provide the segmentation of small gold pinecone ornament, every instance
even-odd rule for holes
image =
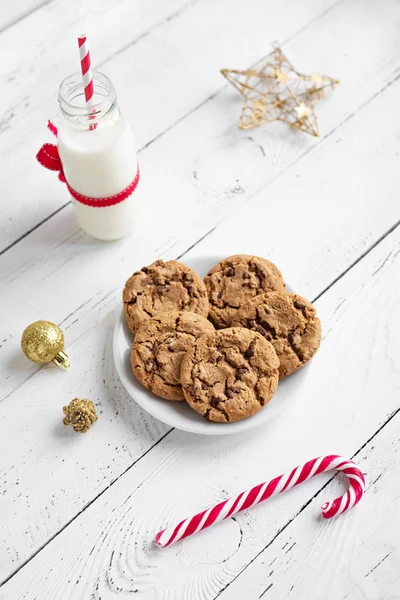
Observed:
[[[62,408],[65,415],[63,422],[65,426],[71,425],[75,431],[85,433],[97,419],[94,403],[87,399],[82,399],[76,398],[71,401],[69,405]]]

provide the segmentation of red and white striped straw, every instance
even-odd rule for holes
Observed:
[[[78,37],[78,43],[82,76],[83,80],[85,99],[87,106],[94,106],[94,88],[92,71],[91,66],[91,62],[89,48],[86,34],[83,34]],[[89,129],[94,129],[96,125],[91,125]]]
[[[335,500],[324,503],[321,508],[323,518],[328,519],[345,512],[357,504],[361,499],[365,490],[365,477],[359,468],[354,462],[339,455],[327,455],[309,461],[303,465],[297,467],[289,473],[280,476],[240,493],[237,497],[226,500],[209,509],[182,521],[173,527],[162,530],[156,536],[154,542],[158,547],[166,547],[184,538],[194,534],[259,503],[273,496],[283,492],[309,479],[314,476],[330,470],[335,470],[343,472],[349,480],[349,487],[345,494]]]

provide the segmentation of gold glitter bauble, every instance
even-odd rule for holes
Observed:
[[[64,351],[64,335],[61,329],[55,323],[40,320],[30,324],[24,331],[22,335],[21,346],[24,353],[29,359],[36,363],[43,364],[49,363],[52,361],[58,366],[62,366],[66,368],[70,367],[68,357]]]
[[[94,403],[87,399],[82,399],[76,398],[71,401],[69,405],[62,408],[65,415],[63,421],[64,425],[68,426],[71,425],[75,431],[85,433],[97,419]]]

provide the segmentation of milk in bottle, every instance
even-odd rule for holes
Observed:
[[[132,230],[138,191],[133,191],[127,198],[110,206],[101,206],[104,202],[95,202],[117,196],[116,200],[123,196],[119,195],[134,182],[138,175],[138,165],[133,135],[129,125],[118,110],[115,91],[111,82],[104,74],[93,72],[94,92],[94,105],[86,106],[81,73],[76,73],[66,78],[61,84],[58,97],[61,114],[61,121],[58,132],[58,147],[65,177],[70,188],[83,197],[82,201],[72,198],[77,219],[83,230],[94,237],[103,240],[111,240],[125,237]]]

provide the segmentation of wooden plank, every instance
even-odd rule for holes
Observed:
[[[1,554],[4,577],[33,553],[127,468],[167,430],[163,426],[140,414],[114,379],[111,352],[107,346],[114,307],[119,305],[121,283],[130,271],[160,255],[169,255],[162,245],[164,223],[168,222],[169,207],[160,206],[158,210],[160,220],[149,234],[147,230],[137,232],[133,239],[110,245],[91,244],[77,233],[70,213],[69,230],[61,214],[10,251],[16,259],[3,283],[8,291],[4,314],[13,314],[12,332],[8,332],[2,351],[3,367],[9,365],[1,392],[15,392],[0,404],[1,433],[0,438],[1,474],[5,493],[1,498],[1,513],[10,515],[4,527],[13,529],[12,543],[7,528],[0,537],[7,542]],[[296,228],[287,221],[287,206],[279,200],[283,189],[292,190],[300,181],[311,181],[315,172],[315,159],[310,152],[292,173],[288,171],[273,193],[269,189],[267,202],[262,194],[250,204],[253,226],[242,228],[241,237],[244,249],[254,239],[255,249],[274,258],[301,292],[311,297],[321,291],[321,282],[331,281],[337,273],[348,267],[374,238],[391,224],[397,210],[397,191],[389,174],[396,169],[392,149],[399,132],[389,126],[398,104],[398,90],[394,84],[346,123],[342,130],[343,148],[332,134],[321,147],[325,150],[316,158],[321,179],[314,183],[315,196],[303,195],[308,210],[298,211]],[[73,366],[71,373],[64,374],[42,368],[36,375],[36,367],[27,363],[19,352],[19,334],[28,321],[43,317],[63,322]],[[74,453],[75,467],[71,469],[71,440],[60,424],[60,407],[75,395],[91,396],[106,413],[100,434],[81,444],[84,451]],[[324,181],[330,181],[330,194],[336,199],[337,214],[351,206],[355,212],[347,212],[349,224],[358,219],[357,228],[350,228],[332,218],[311,220],[309,215],[319,215],[321,199],[318,191],[327,189]],[[345,193],[354,173],[373,162],[373,167],[366,170],[363,188],[355,189],[350,204]],[[262,225],[268,217],[274,223],[286,223],[291,233],[291,243],[282,244],[282,232],[275,226],[266,237]],[[229,223],[222,230],[213,252],[228,249],[232,232]],[[380,196],[386,200],[386,210],[382,211],[371,199],[376,197],[375,181],[380,181]],[[25,443],[14,448],[12,458],[7,459],[10,437],[21,436]],[[37,487],[36,472],[43,473],[47,470],[52,473],[45,486]],[[184,251],[196,231],[183,231],[180,250]],[[328,170],[332,164],[340,165],[344,175],[332,180]],[[289,268],[291,261],[296,261],[301,247],[303,262],[297,274]],[[341,226],[340,248],[347,248],[346,252],[330,253]],[[206,253],[209,237],[191,255]],[[34,302],[26,302],[26,290],[34,290]],[[135,423],[142,420],[138,436],[132,435]],[[191,206],[187,206],[183,218],[189,222]],[[27,501],[30,507],[29,515],[23,512]],[[148,206],[148,221],[154,207]],[[261,247],[257,236],[266,241]],[[26,263],[26,256],[31,256],[32,263]],[[109,399],[116,395],[116,406]],[[362,201],[368,209],[360,211]],[[347,171],[350,158],[352,172]],[[110,387],[104,389],[103,378]],[[258,221],[260,229],[253,228]]]
[[[272,256],[283,272],[287,281],[294,287],[301,286],[313,299],[384,234],[400,220],[400,210],[393,175],[397,158],[395,138],[384,129],[390,128],[394,118],[395,104],[400,98],[400,83],[396,77],[393,87],[385,88],[352,119],[344,122],[308,155],[258,190],[254,191],[234,213],[208,232],[200,244],[184,255],[183,260],[195,259],[200,254],[222,257],[237,253],[245,253]],[[167,249],[172,253],[179,252],[180,243]],[[205,234],[204,229],[199,228],[197,236]]]
[[[397,505],[400,486],[400,462],[399,433],[400,417],[397,408],[396,415],[389,422],[355,458],[368,476],[366,494],[361,504],[352,512],[331,522],[324,522],[316,517],[320,505],[331,494],[340,493],[341,485],[339,479],[320,493],[305,509],[246,569],[222,594],[218,595],[218,600],[235,600],[239,598],[272,599],[294,598],[298,599],[323,598],[327,600],[362,600],[366,598],[395,599],[399,593],[400,559],[398,553],[398,533],[400,526],[400,513],[392,508]]]
[[[15,26],[20,21],[30,16],[35,11],[51,2],[53,0],[14,0],[13,2],[7,3],[6,9],[4,6],[0,12],[0,35],[7,29]],[[18,48],[18,41],[14,46],[14,53]]]
[[[139,0],[133,7],[131,0],[119,0],[111,5],[105,0],[83,4],[76,1],[52,3],[0,36],[0,55],[7,57],[0,66],[0,109],[1,161],[0,186],[4,195],[15,200],[8,203],[0,231],[1,249],[5,248],[67,202],[69,197],[56,178],[39,167],[34,158],[39,147],[51,137],[44,125],[57,114],[56,98],[57,88],[62,78],[78,68],[75,40],[77,31],[88,29],[91,34],[91,51],[93,63],[109,74],[118,91],[121,107],[132,122],[136,135],[138,148],[143,147],[208,98],[225,84],[218,70],[230,63],[242,61],[244,68],[270,50],[270,43],[276,36],[284,40],[306,26],[310,21],[334,4],[334,0],[311,0],[303,8],[291,0],[285,0],[277,6],[271,0],[267,3],[250,0],[244,12],[241,3],[176,0],[172,2]],[[15,37],[29,40],[29,54],[12,52]],[[251,28],[251,44],[243,33]],[[62,14],[63,30],[60,36],[60,19]],[[207,31],[207,45],[203,32]],[[229,27],[225,26],[229,14]]]
[[[264,182],[268,165],[267,182],[303,153],[314,147],[314,140],[285,134],[281,128],[270,128],[268,139],[263,132],[255,132],[251,140],[233,130],[239,106],[220,99],[204,107],[142,153],[143,171],[156,174],[144,180],[143,197],[153,201],[143,202],[144,215],[131,239],[108,245],[94,244],[76,230],[71,211],[58,215],[2,257],[3,286],[7,290],[5,314],[13,314],[12,325],[3,322],[2,363],[6,379],[2,388],[3,395],[21,387],[2,403],[0,414],[2,433],[0,437],[4,491],[1,512],[10,516],[15,541],[1,555],[5,576],[43,544],[158,439],[167,430],[145,418],[137,437],[131,433],[135,423],[143,418],[130,405],[118,382],[113,390],[119,409],[110,405],[110,394],[103,386],[103,367],[97,360],[107,346],[112,309],[119,304],[121,282],[135,268],[159,256],[176,257],[229,212],[248,199]],[[291,226],[292,242],[283,244],[281,229],[274,227],[264,245],[257,248],[284,264],[287,277],[309,296],[321,291],[319,276],[329,283],[336,274],[350,265],[369,244],[386,230],[397,216],[396,192],[391,175],[396,167],[392,149],[399,133],[395,127],[399,90],[395,83],[347,122],[319,147],[317,165],[326,178],[314,181],[315,167],[312,151],[294,168],[286,189],[287,172],[272,191],[268,188],[248,205],[259,222],[267,221],[288,225],[287,206],[281,203],[283,189],[290,198],[299,187],[298,180],[313,184],[313,196],[306,187],[301,198],[308,209],[298,213],[296,227]],[[19,335],[27,322],[41,317],[63,322],[74,367],[69,376],[44,369],[36,374],[36,368],[25,361],[19,351]],[[61,406],[74,395],[92,395],[111,422],[105,433],[83,445],[85,453],[76,452],[74,469],[70,469],[71,444],[59,424]],[[331,68],[337,59],[331,55],[331,41],[339,30],[343,46],[354,21],[365,16],[365,10],[355,11],[352,4],[346,31],[338,26],[347,21],[341,4],[303,34],[312,37],[317,34],[329,41],[323,57]],[[349,204],[344,194],[353,184],[353,176],[359,172],[353,212],[348,211],[346,224],[320,214],[322,192],[329,188],[339,213]],[[333,111],[334,103],[321,105],[322,114],[334,129],[340,119],[349,117],[348,97],[338,97],[339,115]],[[32,471],[39,464],[48,464],[52,477],[39,489]],[[24,440],[13,452],[12,463],[18,466],[20,478],[13,476],[8,455],[11,434]],[[360,52],[369,50],[364,40],[342,64],[354,71]],[[289,268],[300,247],[304,255],[300,274]],[[305,37],[291,44],[293,55],[305,56]],[[371,200],[376,198],[375,181],[381,182],[379,193],[386,203],[384,212]],[[340,159],[343,176],[332,179],[331,165]],[[338,258],[328,251],[342,229]],[[254,234],[250,227],[242,233],[243,246]],[[215,252],[227,247],[230,234],[227,226],[226,243],[211,249]],[[21,518],[28,500],[31,509],[28,520]],[[370,78],[366,86],[371,93],[378,80]],[[105,364],[111,369],[111,353],[105,350]],[[59,432],[60,440],[55,459],[52,449]],[[236,192],[236,173],[245,192]],[[353,100],[361,102],[361,92],[356,88]],[[361,181],[361,170],[368,166],[367,178]],[[322,219],[316,224],[309,216],[315,213]],[[196,140],[196,146],[187,145],[188,136]],[[261,160],[260,142],[268,158]],[[345,90],[354,90],[353,81],[349,81]],[[266,212],[253,212],[256,203]],[[106,382],[114,376],[106,369]],[[360,211],[363,198],[368,208]],[[377,16],[378,30],[384,26]],[[279,249],[284,246],[290,259]],[[54,427],[58,433],[48,438]],[[269,244],[273,232],[275,242]],[[266,238],[262,228],[257,231]]]
[[[395,115],[400,88],[396,83],[383,97],[373,98],[371,105],[366,105],[356,123],[347,119],[338,131],[337,115],[326,112],[326,118],[331,120],[331,135],[319,144],[304,137],[285,135],[280,126],[270,128],[270,139],[261,130],[243,135],[227,127],[226,119],[234,122],[237,106],[227,115],[226,101],[206,105],[142,153],[141,161],[143,177],[142,187],[138,197],[142,211],[134,236],[111,245],[100,245],[90,240],[77,228],[70,207],[45,224],[1,259],[0,268],[11,305],[20,307],[13,331],[4,330],[2,353],[8,352],[7,342],[15,331],[14,344],[18,344],[18,334],[30,320],[37,318],[37,308],[68,328],[70,344],[93,323],[80,321],[80,315],[98,315],[90,309],[101,297],[117,299],[122,282],[135,268],[160,256],[176,257],[242,204],[254,196],[254,206],[259,202],[268,210],[270,223],[281,223],[290,206],[291,220],[285,219],[285,230],[298,245],[303,243],[298,222],[303,223],[304,204],[322,224],[313,228],[313,248],[310,260],[325,247],[324,265],[332,265],[331,247],[343,257],[333,271],[327,268],[323,287],[354,260],[397,219],[399,214],[396,191],[391,179],[396,158],[391,149],[397,134]],[[264,221],[253,214],[251,218],[260,229],[252,239],[253,251],[277,253],[281,247],[283,251],[277,258],[293,282],[300,268],[307,278],[311,271],[298,252],[290,254],[290,260],[286,261],[279,227],[268,230],[268,240],[275,236],[274,245],[257,249],[257,242],[262,245],[265,235]],[[16,362],[19,368],[9,374],[1,393],[2,399],[35,370],[21,358]],[[326,39],[332,37],[346,19],[340,3],[330,14],[323,28]],[[314,151],[318,172],[308,156],[306,171],[299,182],[297,159]],[[238,245],[218,248],[218,239],[225,239],[217,233],[208,239],[214,253],[236,251]],[[24,300],[25,285],[35,286],[36,303],[27,304]],[[355,214],[359,222],[360,243],[342,243],[353,238]],[[277,177],[287,169],[292,164],[290,185],[286,186]],[[302,36],[292,42],[294,54],[303,51],[304,41]],[[330,185],[332,160],[339,160],[334,185]],[[382,194],[381,180],[387,187],[383,199],[384,211],[374,201]],[[54,280],[55,299],[48,295],[47,282],[50,275]],[[353,71],[358,60],[359,46],[355,44],[355,54],[348,68]],[[238,222],[249,219],[250,204],[240,215]],[[347,98],[339,108],[339,119],[347,112]],[[317,34],[321,25],[319,21],[306,35]],[[188,136],[196,140],[196,147],[185,145]],[[72,278],[76,285],[70,291],[64,284]],[[317,286],[312,293],[320,291],[320,281],[313,279]],[[332,157],[324,160],[325,152],[333,152]],[[349,193],[355,196],[350,203],[346,199]],[[324,171],[322,178],[319,171],[322,162]],[[381,175],[374,178],[372,168]],[[326,55],[327,62],[336,60]],[[217,128],[221,123],[226,133]],[[341,219],[341,207],[346,218]],[[350,81],[348,90],[355,88]],[[45,282],[37,287],[38,279]],[[261,188],[259,196],[253,194]]]
[[[286,174],[251,197],[251,187],[241,202],[251,198],[234,216],[211,233],[192,254],[228,255],[241,250],[272,256],[282,268],[288,281],[301,286],[313,298],[344,270],[399,218],[396,184],[391,175],[396,168],[396,156],[392,151],[400,131],[395,119],[400,89],[396,82],[317,148]],[[118,304],[123,283],[133,270],[161,256],[177,257],[226,215],[226,206],[219,207],[204,173],[198,168],[199,191],[197,198],[182,180],[176,181],[168,203],[142,204],[143,214],[134,236],[111,245],[93,243],[75,228],[71,207],[44,225],[2,257],[0,264],[8,294],[4,300],[6,313],[16,311],[12,332],[5,328],[1,352],[0,373],[4,379],[0,399],[5,398],[37,370],[36,366],[28,363],[22,355],[15,359],[18,368],[9,372],[8,353],[19,351],[19,334],[31,320],[50,317],[66,329],[68,345],[72,346],[82,334],[99,325],[103,311]],[[254,170],[248,173],[249,178],[261,177],[266,163],[257,161],[256,150],[244,140],[238,148],[244,163],[253,156]],[[163,198],[160,182],[148,180],[149,189],[142,189],[142,197]],[[143,170],[150,169],[156,146],[147,153],[149,163],[143,161]],[[26,303],[26,288],[35,290],[35,303]],[[160,141],[167,157],[168,139]],[[183,161],[184,150],[179,144],[179,159]],[[335,177],[332,181],[332,164],[335,164]],[[173,214],[179,214],[179,219],[170,219]],[[169,157],[171,169],[175,158]],[[152,216],[157,209],[157,222]],[[375,202],[379,195],[382,205]],[[178,133],[184,137],[184,127]],[[64,283],[74,281],[73,287]],[[193,212],[198,213],[192,223]]]
[[[297,394],[283,405],[269,405],[271,419],[267,427],[235,439],[205,438],[174,431],[133,467],[79,516],[1,589],[0,597],[16,600],[47,597],[68,598],[73,594],[86,598],[109,598],[113,594],[127,595],[137,593],[142,597],[195,598],[212,599],[288,524],[330,477],[322,476],[218,526],[165,550],[156,549],[151,544],[152,537],[161,527],[288,469],[314,456],[334,452],[352,456],[397,411],[400,365],[398,351],[400,323],[398,274],[400,266],[400,231],[398,227],[318,300],[317,306],[323,325],[324,337],[322,346]],[[301,518],[299,528],[306,522],[313,545],[303,581],[313,566],[312,557],[325,555],[338,538],[337,555],[354,520],[354,531],[360,532],[366,521],[360,515],[374,511],[375,530],[388,527],[394,511],[384,515],[385,500],[370,502],[371,488],[364,504],[335,523],[321,523],[313,517],[319,503],[314,502]],[[393,453],[381,454],[385,447],[377,444],[375,456],[380,468],[372,466],[372,477],[393,464]],[[385,553],[376,550],[368,556],[369,570],[373,568]],[[333,496],[338,487],[336,482],[324,490],[324,498]],[[329,542],[328,527],[339,534]],[[392,547],[393,556],[386,566],[398,564]],[[357,573],[366,573],[364,562]],[[263,576],[264,583],[269,572],[267,567]],[[391,433],[390,443],[398,444]]]

